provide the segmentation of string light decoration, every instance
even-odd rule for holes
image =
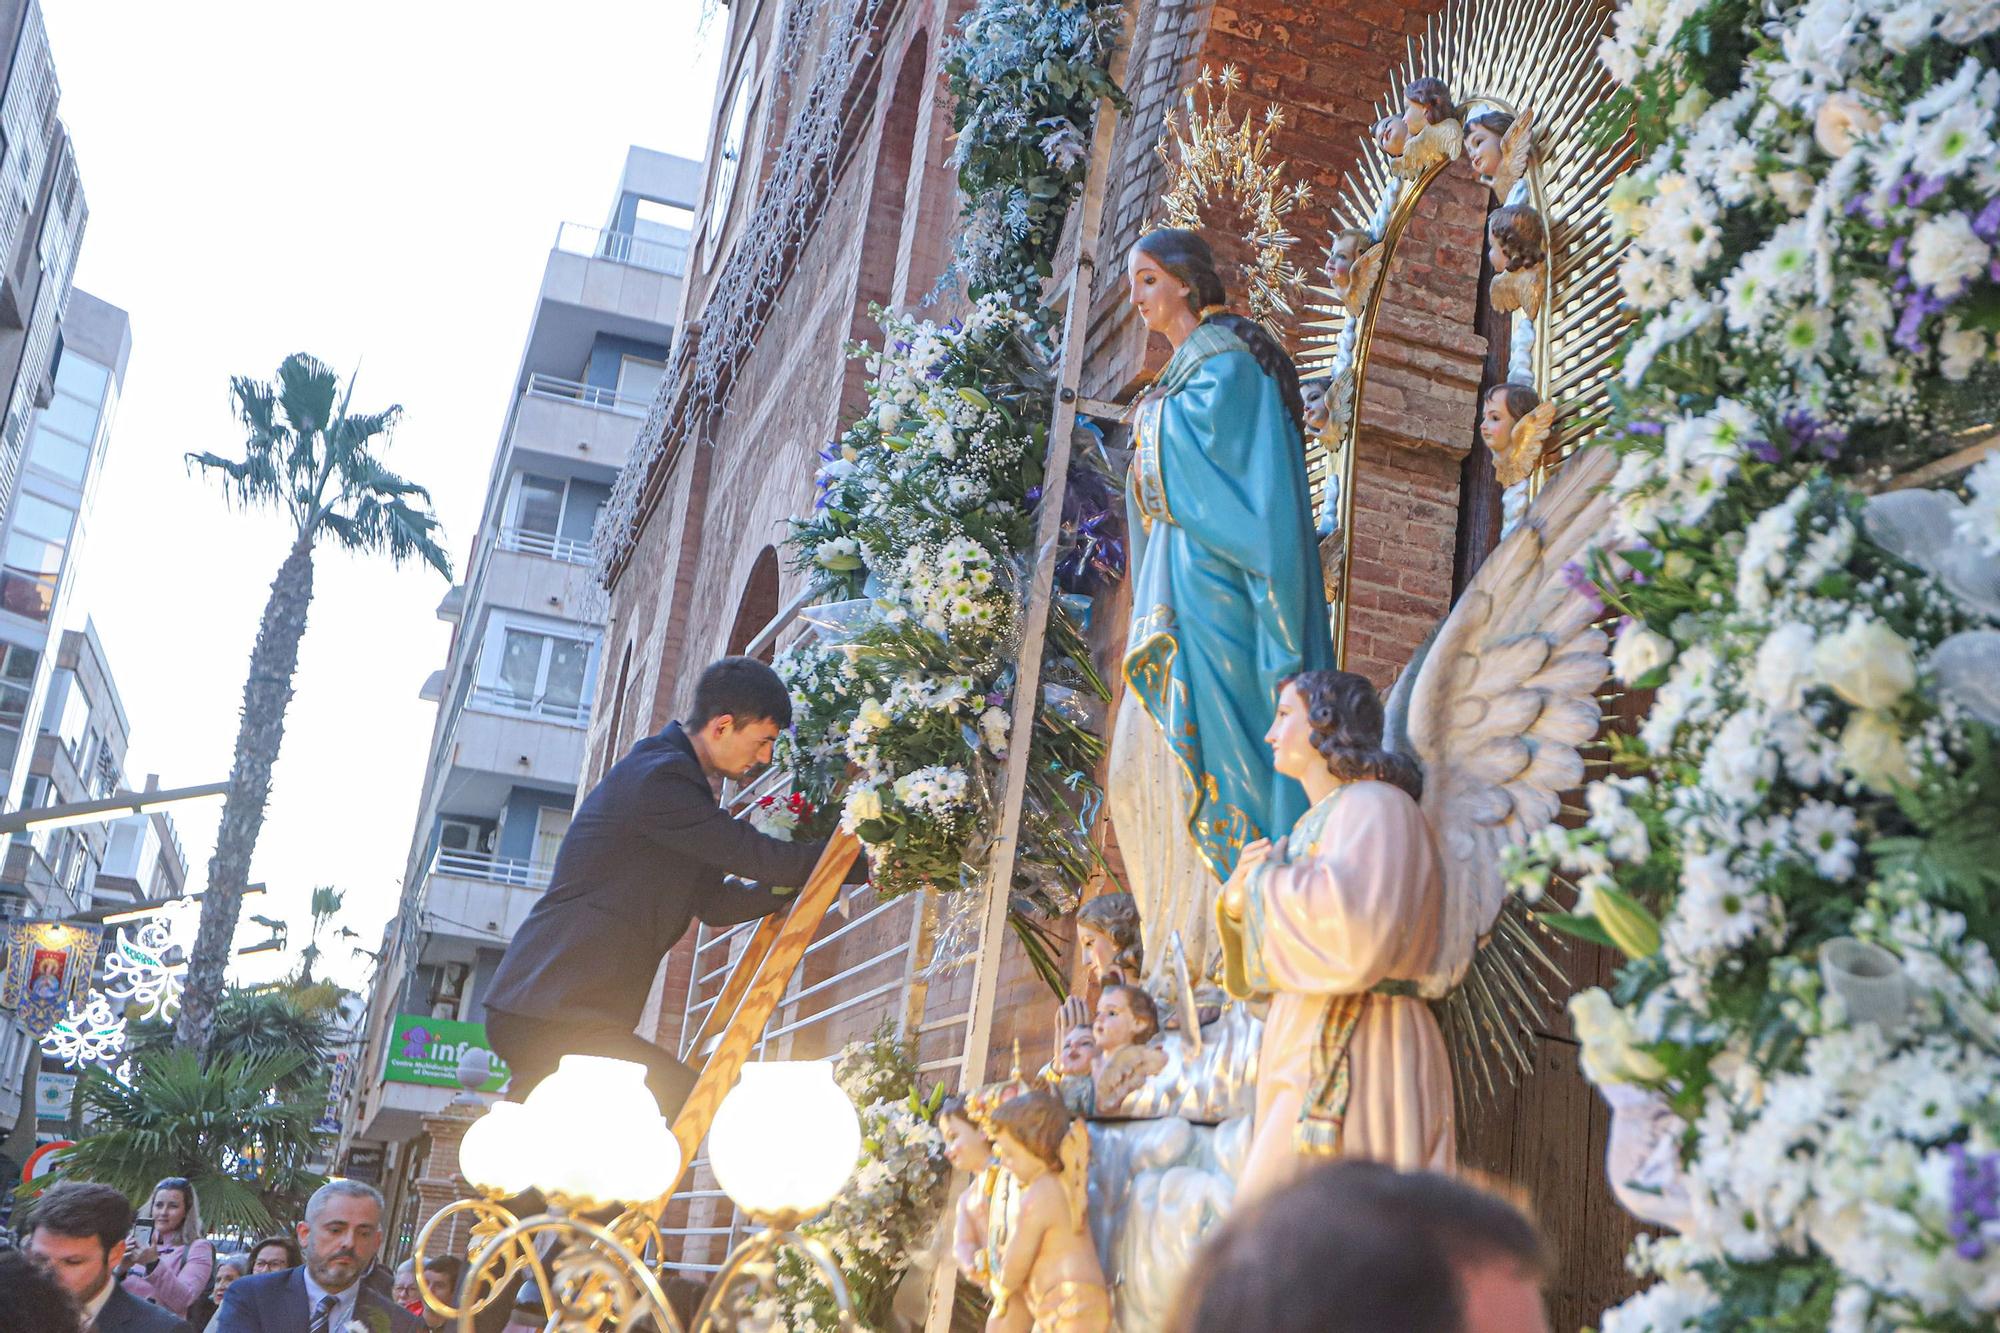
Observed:
[[[109,1063],[124,1051],[127,1041],[127,1019],[104,992],[93,992],[85,1003],[71,1006],[67,1014],[41,1038],[41,1047],[45,1054],[62,1061],[66,1067],[76,1068]]]
[[[198,918],[189,901],[180,900],[141,922],[119,929],[113,948],[104,956],[104,991],[109,997],[137,1010],[138,1018],[172,1020],[178,1013],[187,967],[187,955]]]
[[[676,337],[661,388],[599,518],[594,535],[598,579],[608,587],[632,550],[650,481],[664,470],[706,416],[726,403],[730,380],[761,334],[791,274],[793,261],[819,222],[839,161],[854,79],[867,62],[884,0],[800,0],[785,11],[776,55],[773,82],[789,82],[811,33],[825,32],[821,55],[792,115],[789,130],[698,316],[698,329],[689,326]],[[785,105],[777,89],[767,89],[760,98],[768,108]]]
[[[1287,164],[1272,153],[1272,135],[1285,124],[1284,112],[1276,105],[1267,106],[1261,117],[1246,109],[1238,120],[1233,98],[1243,85],[1240,71],[1234,64],[1224,66],[1219,75],[1206,67],[1184,95],[1184,107],[1165,112],[1165,132],[1154,149],[1170,170],[1162,225],[1193,230],[1230,230],[1216,224],[1217,213],[1232,205],[1244,225],[1240,235],[1253,257],[1239,265],[1236,289],[1245,292],[1249,315],[1280,337],[1279,320],[1292,316],[1306,277],[1290,255],[1298,239],[1288,228],[1287,215],[1312,197],[1307,182],[1285,183]]]

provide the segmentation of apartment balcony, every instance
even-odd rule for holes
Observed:
[[[467,691],[454,719],[443,759],[451,771],[446,776],[458,805],[468,809],[498,808],[514,785],[532,785],[554,790],[573,787],[582,768],[590,704],[526,697],[501,688],[476,685]]]
[[[516,406],[507,443],[510,451],[525,451],[560,459],[573,471],[580,468],[603,468],[607,479],[623,467],[651,406],[650,400],[623,395],[604,388],[538,372],[532,374]]]
[[[590,543],[517,528],[502,528],[497,533],[463,609],[463,624],[475,628],[481,625],[487,608],[497,607],[580,621],[590,617],[594,593],[594,557]],[[536,708],[535,701],[494,696],[483,701],[491,710],[526,716],[553,716]]]
[[[426,874],[421,901],[421,920],[426,933],[493,946],[509,941],[550,881],[549,867],[532,862],[482,853],[438,849]]]
[[[542,301],[596,313],[607,331],[617,331],[617,320],[652,329],[672,324],[677,315],[687,247],[575,223],[563,223],[544,274]]]

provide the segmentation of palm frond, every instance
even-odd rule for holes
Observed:
[[[327,364],[305,353],[295,353],[285,358],[278,371],[277,400],[293,435],[301,439],[322,434],[336,419],[335,397],[339,390],[338,378]]]

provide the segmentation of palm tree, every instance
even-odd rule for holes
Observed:
[[[266,1061],[281,1055],[297,1055],[301,1059],[282,1084],[267,1085],[286,1096],[324,1083],[332,1056],[331,1012],[315,987],[302,991],[284,985],[252,989],[235,987],[226,992],[217,1006],[209,1054],[212,1063],[229,1060]],[[176,1033],[167,1023],[147,1021],[129,1025],[126,1051],[135,1068],[142,1068],[177,1049]]]
[[[190,452],[189,463],[221,478],[231,499],[245,507],[278,507],[294,522],[294,541],[273,582],[250,659],[230,780],[177,1027],[180,1042],[206,1055],[255,846],[261,830],[313,588],[313,554],[322,537],[347,550],[386,555],[396,565],[418,558],[450,579],[451,568],[426,489],[385,469],[377,457],[401,414],[399,405],[368,413],[351,413],[352,377],[343,393],[331,368],[305,354],[286,357],[272,383],[234,376],[230,387],[246,436],[242,458]]]
[[[324,1144],[314,1128],[326,1102],[323,1080],[298,1088],[297,1077],[308,1058],[298,1051],[270,1056],[215,1056],[207,1064],[192,1050],[169,1050],[134,1065],[129,1085],[101,1067],[86,1071],[78,1090],[92,1132],[66,1153],[60,1178],[109,1183],[133,1198],[145,1198],[155,1182],[169,1176],[187,1177],[199,1195],[204,1222],[213,1230],[269,1231],[279,1217],[291,1217],[324,1179],[306,1166]]]
[[[291,984],[301,990],[316,986],[313,972],[323,954],[320,937],[344,905],[344,892],[328,886],[314,888],[310,902],[311,928],[307,943],[300,951],[299,970]],[[358,938],[357,932],[343,926],[337,933],[340,939]]]

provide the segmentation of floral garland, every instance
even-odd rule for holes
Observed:
[[[964,280],[973,298],[999,293],[1018,309],[1039,312],[1043,280],[1048,279],[1068,210],[1081,192],[1095,108],[1102,97],[1123,101],[1106,68],[1122,21],[1122,5],[1113,0],[976,0],[944,55],[947,80],[954,102],[955,158],[963,204],[952,272]]]
[[[1604,1316],[1603,1331],[1989,1329],[2000,1306],[2000,928],[2000,460],[1983,462],[1956,494],[1867,490],[1887,473],[1949,454],[2000,399],[1999,9],[1988,0],[1638,0],[1623,7],[1602,53],[1649,159],[1616,190],[1613,210],[1632,238],[1621,278],[1639,316],[1608,441],[1620,452],[1614,537],[1585,575],[1623,619],[1613,657],[1621,681],[1657,693],[1640,729],[1614,746],[1622,773],[1587,788],[1588,825],[1541,834],[1513,866],[1517,888],[1536,899],[1558,874],[1579,894],[1573,912],[1548,918],[1628,954],[1612,991],[1586,991],[1572,1003],[1588,1076],[1620,1106],[1650,1100],[1668,1165],[1650,1185],[1681,1234],[1639,1244],[1634,1262],[1661,1282]]]
[[[1041,480],[1049,402],[1030,317],[989,295],[964,320],[942,325],[879,311],[884,349],[852,348],[868,362],[870,407],[823,456],[815,512],[792,523],[794,557],[841,602],[835,625],[821,609],[822,637],[785,651],[776,664],[794,695],[796,714],[780,758],[810,802],[833,809],[869,850],[874,885],[885,894],[976,883],[994,820],[1000,766],[1012,741],[1008,705],[1025,567]],[[1102,752],[1086,699],[1106,697],[1069,613],[1053,611],[1043,705],[1034,736],[1016,889],[1022,908],[1059,916],[1090,869],[1093,853],[1085,832],[1097,795],[1088,778]],[[1054,965],[1029,911],[1014,922],[1046,976]],[[1082,533],[1099,516],[1085,516],[1071,530]]]
[[[888,1025],[869,1041],[848,1044],[836,1058],[835,1078],[861,1115],[864,1153],[851,1180],[823,1215],[800,1229],[829,1246],[847,1284],[863,1328],[887,1328],[895,1291],[913,1256],[924,1252],[944,1200],[949,1171],[941,1136],[930,1119],[944,1096],[941,1084],[923,1097],[913,1051]],[[805,1257],[789,1250],[780,1253],[775,1278],[776,1293],[760,1302],[751,1312],[770,1333],[833,1333],[840,1327],[833,1297]]]

